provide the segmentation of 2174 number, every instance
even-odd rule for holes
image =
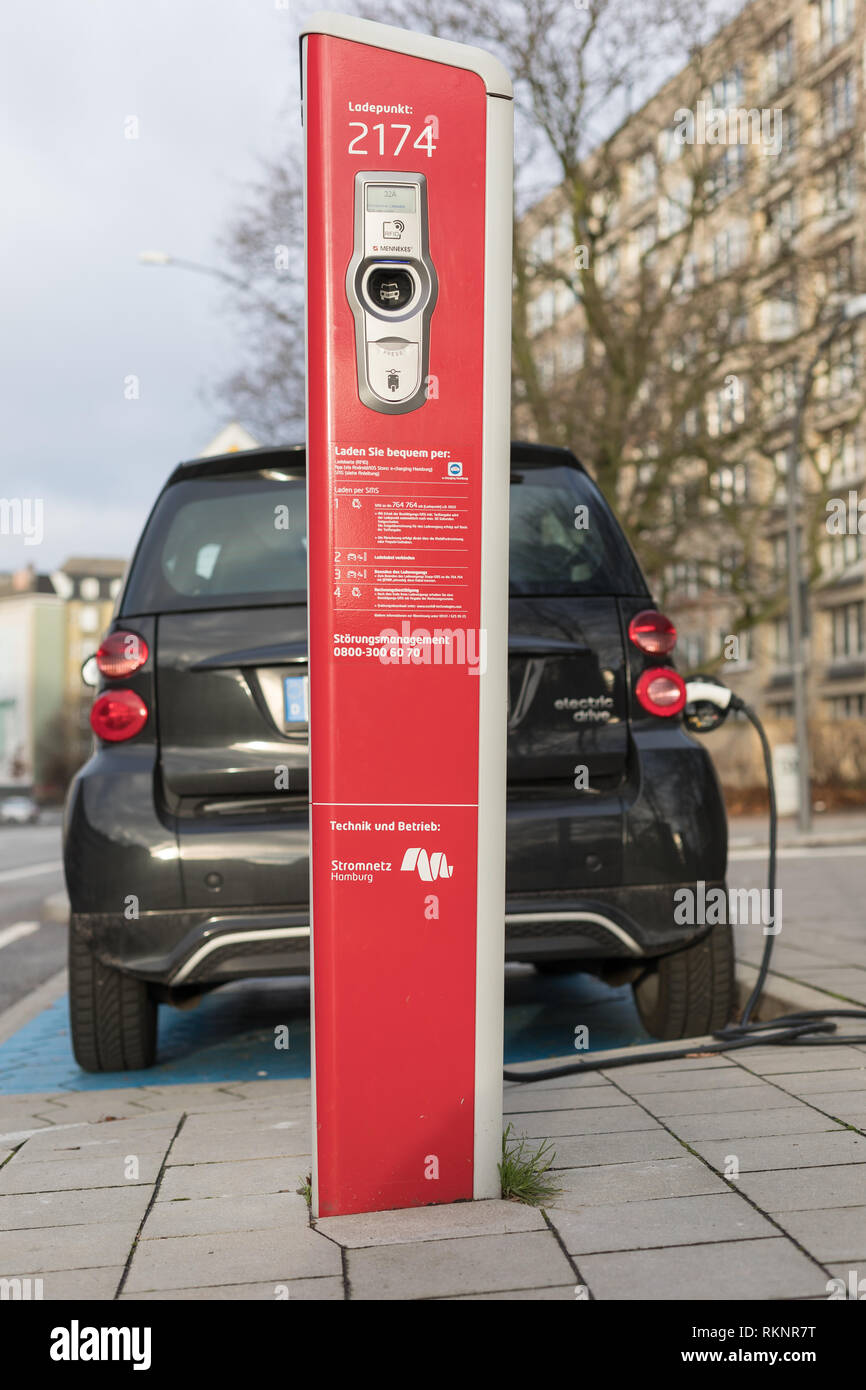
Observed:
[[[392,123],[387,126],[382,122],[371,127],[362,122],[350,122],[349,127],[359,129],[359,134],[351,139],[348,146],[349,155],[366,156],[371,152],[360,145],[372,134],[378,146],[377,153],[382,156],[389,152],[385,145],[394,145],[390,153],[396,158],[414,131],[411,125]],[[430,159],[437,147],[433,142],[433,127],[427,123],[412,142],[412,148],[423,150]],[[391,133],[386,139],[386,130]]]

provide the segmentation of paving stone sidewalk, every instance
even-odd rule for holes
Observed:
[[[825,1299],[830,1278],[866,1278],[866,1044],[764,1048],[505,1086],[504,1106],[515,1135],[552,1143],[558,1194],[540,1210],[501,1200],[323,1220],[312,1226],[300,1187],[311,1167],[308,1080],[153,1086],[119,1090],[0,1096],[0,1279],[41,1279],[44,1299],[329,1299]],[[852,832],[832,862],[842,909],[829,913],[823,879],[785,894],[783,930],[776,942],[770,988],[784,1008],[866,1004],[866,939],[862,921],[863,866]],[[739,928],[736,946],[747,989],[765,941],[761,928]],[[760,857],[745,857],[732,865],[731,883],[762,886],[765,870]]]
[[[814,872],[793,874],[793,861],[785,854],[804,842],[790,822],[781,830],[778,881],[782,895],[782,926],[774,941],[768,992],[790,1009],[825,1007],[866,1007],[866,814],[852,813],[834,818],[835,844],[812,847],[808,856]],[[740,979],[751,986],[767,940],[762,925],[739,925],[735,928],[736,948]],[[733,847],[728,868],[728,888],[762,889],[766,883],[766,863],[762,854],[741,858]],[[731,823],[732,847],[746,823],[743,818]],[[866,1020],[851,1022],[846,1031],[866,1034]],[[849,826],[843,835],[841,825]]]
[[[310,1166],[309,1082],[266,1082],[0,1097],[0,1278],[41,1278],[44,1299],[661,1299],[825,1299],[830,1277],[866,1276],[866,1045],[817,1048],[760,1048],[723,1057],[668,1061],[545,1082],[505,1086],[505,1111],[517,1134],[553,1141],[558,1195],[541,1210],[502,1200],[324,1220],[312,1228],[299,1187]]]

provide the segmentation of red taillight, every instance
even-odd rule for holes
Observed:
[[[138,734],[147,722],[148,710],[142,699],[134,691],[122,689],[107,691],[98,697],[91,708],[90,721],[94,733],[101,739],[113,742],[129,739]]]
[[[628,632],[630,640],[643,652],[650,655],[667,655],[673,650],[677,639],[676,627],[665,615],[655,610],[642,610],[630,620]]]
[[[134,632],[118,630],[111,633],[101,644],[96,654],[97,666],[102,675],[112,679],[127,677],[142,667],[148,659],[148,647],[144,639]]]
[[[683,678],[676,672],[668,668],[653,668],[643,672],[636,684],[636,695],[643,708],[651,714],[666,717],[678,714],[686,705],[686,687]]]

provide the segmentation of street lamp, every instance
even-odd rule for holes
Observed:
[[[798,474],[803,418],[817,365],[845,324],[866,316],[866,293],[845,301],[839,308],[828,331],[821,339],[806,369],[797,402],[788,457],[786,497],[787,569],[789,604],[790,644],[798,770],[798,824],[801,832],[809,831],[812,826],[809,743],[803,632],[803,621],[807,598],[802,586],[800,543]]]
[[[141,264],[165,267],[174,266],[218,279],[247,294],[254,300],[269,314],[287,326],[297,329],[298,325],[297,320],[284,313],[270,300],[260,294],[250,283],[235,275],[218,267],[213,267],[194,261],[176,257],[166,252],[158,250],[146,250],[139,253],[138,259]]]

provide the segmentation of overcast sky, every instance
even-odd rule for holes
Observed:
[[[45,540],[39,547],[0,534],[0,571],[28,563],[48,571],[70,554],[128,555],[156,492],[175,462],[198,453],[224,421],[202,393],[237,364],[219,282],[179,269],[140,266],[137,252],[154,248],[218,265],[217,239],[264,157],[275,154],[299,120],[297,37],[300,18],[318,6],[281,8],[278,0],[6,0],[0,78],[3,215],[0,219],[2,452],[0,497],[43,497]],[[140,379],[140,399],[125,400],[124,381],[132,374]],[[139,139],[127,139],[128,117],[138,118]]]
[[[1,443],[0,498],[44,499],[44,541],[39,547],[0,532],[0,572],[28,563],[49,571],[70,554],[129,555],[156,492],[177,460],[197,454],[226,420],[206,391],[240,364],[220,282],[178,268],[141,266],[137,253],[148,248],[219,266],[218,240],[264,161],[299,136],[298,33],[303,17],[321,5],[274,0],[6,0],[0,71],[0,164],[2,168],[0,368]],[[140,398],[126,399],[125,382],[138,377]]]

